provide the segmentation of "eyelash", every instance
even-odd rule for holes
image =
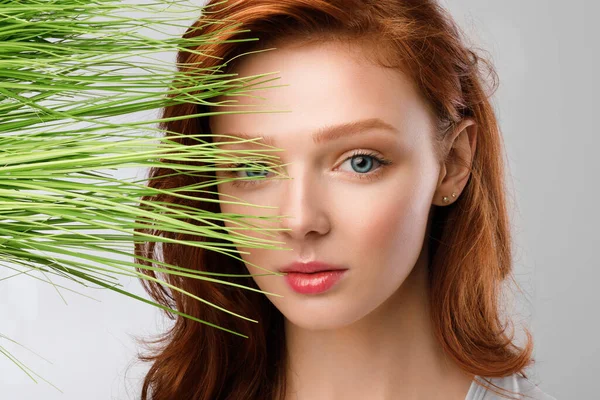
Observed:
[[[375,153],[361,150],[359,150],[344,160],[343,162],[350,160],[357,157],[368,157],[373,159],[379,163],[380,167],[374,170],[376,172],[364,173],[352,173],[362,180],[366,180],[370,181],[376,179],[382,173],[384,168],[392,164],[392,161],[385,158],[379,156]],[[251,179],[247,180],[235,180],[230,183],[234,186],[243,186],[254,185],[263,181],[263,179]],[[233,168],[239,168],[245,165],[244,163],[230,165]],[[231,171],[231,174],[235,174],[236,171]]]

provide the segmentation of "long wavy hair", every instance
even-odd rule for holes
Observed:
[[[227,43],[209,44],[198,53],[182,52],[177,55],[178,65],[202,62],[207,68],[235,57],[222,72],[231,73],[243,53],[266,48],[276,43],[316,43],[334,40],[365,44],[360,48],[373,50],[368,59],[384,67],[400,69],[413,80],[437,116],[436,151],[442,161],[447,154],[446,134],[464,118],[471,118],[478,124],[478,137],[470,177],[462,195],[451,205],[435,208],[429,237],[430,257],[429,274],[432,317],[436,337],[446,354],[465,371],[483,379],[476,382],[507,398],[513,397],[483,377],[501,377],[516,373],[526,378],[524,370],[534,362],[532,337],[527,328],[525,344],[521,347],[515,344],[514,330],[509,334],[506,328],[513,322],[503,314],[502,290],[509,277],[513,284],[510,228],[505,194],[503,144],[493,107],[489,99],[498,86],[497,74],[489,61],[467,45],[463,34],[446,10],[432,0],[254,0],[219,2],[210,0],[205,11],[183,36],[211,33]],[[286,348],[282,315],[264,294],[240,288],[172,275],[159,277],[217,305],[258,320],[258,324],[234,317],[151,281],[141,280],[145,290],[159,303],[211,323],[246,334],[245,338],[166,312],[174,325],[154,340],[151,354],[137,355],[141,361],[152,363],[143,383],[141,400],[195,399],[200,400],[284,399]],[[166,262],[203,271],[236,274],[248,273],[243,263],[226,255],[193,247],[148,242],[135,245],[136,255],[160,257]],[[183,134],[211,133],[207,117],[177,119],[178,116],[209,112],[207,105],[179,104],[164,109],[162,117],[171,119],[160,125],[166,130]],[[170,176],[173,170],[165,167],[148,170],[148,185],[158,188],[192,185],[215,177]],[[220,212],[219,203],[193,201],[165,196],[152,200]],[[161,236],[200,241],[206,238],[165,232]],[[259,289],[250,276],[232,282]],[[246,32],[228,32],[227,28],[241,23]],[[203,19],[221,20],[222,24],[203,24]],[[258,41],[236,41],[244,38],[258,38]],[[156,234],[150,227],[138,231]],[[151,270],[137,269],[155,278]],[[182,143],[194,143],[184,136]]]

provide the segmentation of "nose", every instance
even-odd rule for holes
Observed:
[[[284,187],[279,206],[280,214],[287,216],[280,220],[280,227],[291,230],[281,232],[286,235],[295,240],[304,240],[309,234],[318,235],[325,235],[330,229],[330,219],[327,211],[330,204],[327,198],[327,191],[322,182],[317,179],[309,179],[307,173],[288,176],[292,179],[289,179],[281,181]]]

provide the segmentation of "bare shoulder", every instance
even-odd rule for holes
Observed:
[[[490,379],[493,383],[507,390],[518,392],[523,394],[523,399],[534,400],[557,400],[556,398],[544,392],[532,381],[517,374],[513,374],[505,377],[495,377]],[[491,391],[487,391],[485,396],[483,398],[486,400],[507,400],[501,397],[500,397]]]

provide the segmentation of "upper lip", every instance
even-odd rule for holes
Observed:
[[[292,272],[309,273],[313,273],[322,271],[341,270],[348,269],[341,266],[336,265],[328,264],[324,262],[316,261],[309,262],[294,262],[285,266],[279,270],[282,272]]]

